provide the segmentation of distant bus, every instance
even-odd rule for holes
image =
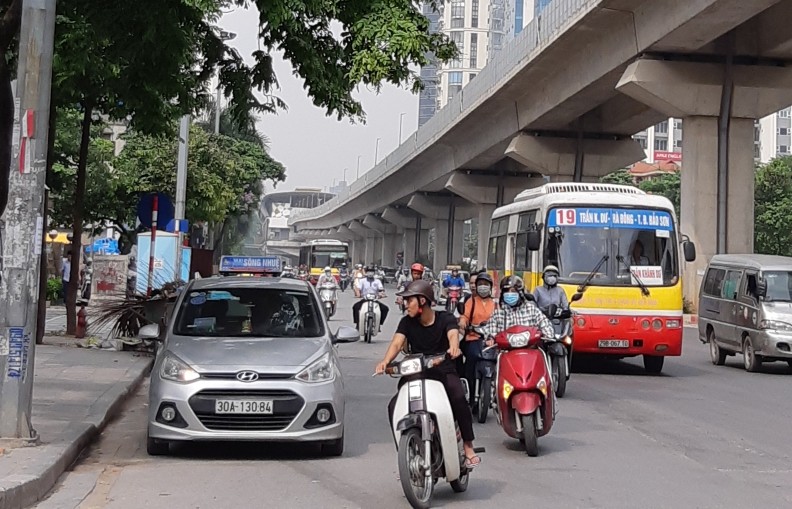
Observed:
[[[335,240],[323,240],[313,240],[300,248],[300,252],[299,263],[306,266],[307,269],[312,276],[316,276],[320,275],[325,267],[330,266],[334,275],[338,275],[341,265],[347,262],[349,255],[349,247],[347,243]]]
[[[584,297],[573,308],[579,313],[574,320],[574,351],[621,357],[642,355],[646,369],[652,373],[662,370],[664,356],[681,356],[683,325],[683,303],[680,255],[681,237],[672,203],[664,197],[648,194],[634,187],[605,184],[552,183],[521,192],[513,203],[497,209],[493,212],[487,264],[496,280],[514,273],[524,278],[527,288],[532,290],[541,283],[541,273],[544,266],[552,264],[560,268],[559,284],[569,296],[584,288]],[[528,239],[534,235],[533,247]]]

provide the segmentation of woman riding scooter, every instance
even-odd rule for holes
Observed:
[[[464,376],[468,384],[470,405],[473,406],[476,400],[475,388],[476,384],[476,363],[482,354],[483,342],[480,335],[470,329],[474,326],[478,326],[490,320],[497,304],[492,297],[493,281],[490,275],[485,272],[475,276],[474,295],[465,302],[459,318],[459,329],[465,333],[465,338],[461,346],[464,356]]]
[[[536,304],[540,310],[547,314],[552,303],[560,309],[565,310],[569,308],[569,303],[566,294],[562,288],[558,286],[559,269],[553,265],[547,265],[542,274],[544,285],[539,286],[535,289],[533,294]]]

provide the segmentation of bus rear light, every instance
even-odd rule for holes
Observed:
[[[585,319],[581,317],[577,319],[577,326],[580,327],[584,327],[586,322],[585,323]]]
[[[662,321],[659,319],[654,319],[652,323],[652,326],[654,330],[661,330],[663,325]]]
[[[644,319],[641,323],[641,325],[643,329],[648,330],[650,327],[650,322],[648,319]]]
[[[680,320],[676,319],[666,320],[666,327],[672,329],[680,328]]]
[[[668,350],[668,345],[664,344],[657,344],[655,348],[656,351],[660,352]]]

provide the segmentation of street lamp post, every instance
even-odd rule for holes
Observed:
[[[403,119],[406,114],[407,113],[402,112],[401,114],[400,112],[399,129],[399,145],[401,145],[402,141],[402,129]]]
[[[347,185],[346,175],[348,168],[344,168],[343,173],[344,176],[343,179],[345,186]]]
[[[357,166],[356,175],[356,179],[359,179],[360,173],[360,165],[361,157],[362,156],[358,155],[357,160]]]
[[[217,93],[215,109],[215,134],[220,134],[221,99],[221,88],[219,70],[218,71],[218,78]],[[220,37],[222,41],[228,41],[232,40],[236,37],[236,33],[228,32],[224,30],[220,32]]]
[[[376,167],[378,160],[378,153],[379,145],[381,138],[378,137],[376,141],[375,154],[374,164]]]

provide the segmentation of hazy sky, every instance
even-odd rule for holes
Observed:
[[[278,186],[278,190],[288,190],[298,187],[325,187],[343,179],[345,167],[348,182],[354,181],[360,154],[360,175],[373,167],[377,138],[381,138],[378,158],[379,162],[398,146],[400,113],[404,113],[402,139],[405,139],[417,129],[418,97],[406,90],[390,86],[383,87],[381,93],[377,94],[364,88],[357,94],[366,114],[366,123],[353,125],[347,120],[338,121],[335,117],[326,117],[324,109],[314,106],[303,87],[303,81],[293,75],[290,63],[275,55],[274,66],[281,88],[276,94],[288,104],[288,110],[273,114],[261,115],[258,128],[271,139],[270,154],[286,166],[288,179]],[[257,27],[258,23],[258,11],[237,9],[225,15],[220,23],[223,28],[238,35],[231,43],[251,63],[251,53],[258,49]]]

